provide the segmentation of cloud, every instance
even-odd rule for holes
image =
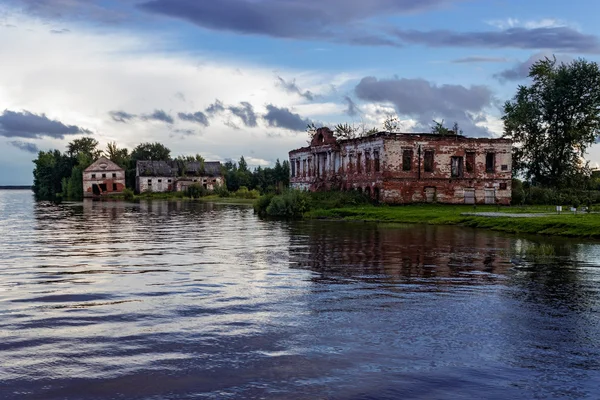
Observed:
[[[206,29],[283,38],[331,40],[359,45],[395,45],[394,41],[380,34],[366,33],[359,28],[362,22],[374,17],[413,13],[438,8],[461,0],[373,0],[369,1],[359,0],[310,0],[296,1],[264,0],[260,1],[246,0],[199,1],[194,0],[151,0],[140,3],[139,8],[148,12],[183,19]]]
[[[54,29],[50,30],[50,33],[55,34],[64,34],[72,32],[68,29],[64,28],[62,29]]]
[[[237,106],[229,106],[228,109],[231,113],[241,119],[245,126],[250,127],[257,127],[257,117],[251,104],[247,102],[241,102],[239,107]]]
[[[174,119],[168,114],[165,111],[161,110],[156,110],[151,114],[146,114],[141,117],[144,120],[151,120],[164,122],[168,124],[172,124],[174,123]]]
[[[289,93],[294,93],[300,96],[305,98],[310,101],[313,101],[315,96],[311,91],[307,90],[302,92],[296,84],[295,80],[287,83],[284,79],[279,76],[277,76],[278,81],[278,85],[282,87]]]
[[[491,107],[494,100],[491,90],[485,86],[477,86],[465,87],[461,85],[437,85],[423,79],[384,79],[380,80],[374,77],[364,77],[355,88],[356,96],[362,100],[380,103],[390,103],[394,105],[398,115],[413,118],[419,123],[419,129],[425,129],[432,124],[432,120],[444,119],[447,124],[457,122],[467,135],[475,136],[490,135],[489,130],[476,124],[482,123],[482,116],[486,108]]]
[[[574,60],[570,57],[565,55],[554,55],[549,52],[538,52],[529,57],[526,61],[517,63],[513,67],[503,70],[493,76],[501,82],[522,80],[528,77],[531,66],[538,61],[547,57],[551,59],[555,56],[558,63],[568,63]]]
[[[210,104],[205,110],[205,112],[211,116],[222,112],[225,111],[225,107],[221,101],[217,99],[214,103]]]
[[[516,27],[496,32],[459,32],[447,30],[420,31],[414,30],[395,30],[394,33],[398,39],[407,44],[418,44],[430,47],[501,48],[537,49],[545,49],[577,53],[600,53],[600,42],[597,36],[584,34],[568,27],[544,27],[528,29],[520,27]]]
[[[19,137],[33,139],[41,138],[45,136],[57,139],[63,139],[65,135],[89,134],[92,132],[74,125],[66,125],[59,121],[49,119],[44,113],[39,115],[26,111],[18,112],[6,110],[0,116],[0,136],[11,137]]]
[[[38,153],[39,150],[36,144],[28,142],[18,141],[10,141],[8,143],[24,151],[32,153]]]
[[[508,62],[508,59],[503,57],[496,57],[474,56],[468,56],[470,57],[466,57],[452,60],[451,62],[454,63],[501,63]]]
[[[117,122],[125,123],[132,119],[136,118],[136,115],[132,114],[122,111],[110,111],[109,114],[114,121]]]
[[[206,114],[200,111],[193,113],[181,113],[183,112],[178,113],[178,117],[182,120],[190,122],[194,122],[202,125],[206,127],[210,126],[209,125],[209,121],[208,118]]]
[[[345,112],[347,115],[352,117],[358,115],[360,112],[360,110],[354,102],[349,96],[344,96],[344,101],[347,105],[347,108]]]
[[[298,114],[292,112],[287,108],[279,108],[273,105],[266,105],[267,113],[262,117],[270,127],[278,127],[296,131],[303,131],[312,121],[308,119],[304,119]]]
[[[524,27],[528,29],[542,28],[547,27],[559,27],[569,25],[564,22],[556,19],[550,18],[545,18],[537,20],[527,20],[523,21],[516,18],[508,18],[503,20],[493,20],[487,21],[488,24],[503,30],[506,29],[518,27]]]

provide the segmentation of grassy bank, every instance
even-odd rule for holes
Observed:
[[[471,206],[434,205],[379,206],[368,205],[327,209],[312,209],[304,214],[304,218],[320,218],[354,220],[379,222],[412,223],[455,225],[489,229],[512,233],[522,233],[565,236],[574,237],[600,238],[600,214],[592,213],[583,213],[573,214],[568,212],[524,218],[507,217],[490,217],[463,215],[463,213],[486,212],[517,213],[521,212],[534,213],[548,213],[553,211],[554,207],[546,206],[529,207],[525,209],[514,207],[504,207],[499,209],[492,206],[479,206],[475,209]]]

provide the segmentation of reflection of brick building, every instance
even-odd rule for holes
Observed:
[[[509,204],[511,197],[511,141],[507,139],[471,138],[460,135],[414,134],[381,132],[370,136],[353,139],[337,140],[329,128],[320,128],[313,137],[310,146],[294,150],[289,153],[291,171],[291,186],[298,189],[315,190],[337,189],[346,190],[356,189],[386,203],[438,202],[447,203]]]
[[[87,168],[83,171],[83,185],[84,197],[104,196],[107,195],[121,193],[125,187],[125,173],[123,169],[116,164],[105,157],[101,157]]]

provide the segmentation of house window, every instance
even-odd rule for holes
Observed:
[[[426,150],[424,156],[424,172],[433,172],[434,160],[434,154],[433,150]]]
[[[370,173],[371,171],[371,166],[370,153],[366,152],[365,153],[365,168],[367,173]]]
[[[501,182],[499,185],[499,189],[502,190],[507,190],[507,183],[505,182]]]
[[[495,171],[495,153],[486,153],[486,173],[494,173]]]
[[[116,173],[112,173],[112,178],[116,178],[117,176],[117,174]]]
[[[96,178],[96,174],[91,174],[91,178],[94,179]]]
[[[348,172],[351,173],[352,173],[353,169],[353,158],[354,158],[352,154],[349,154],[348,157]]]
[[[295,177],[295,164],[294,160],[291,160],[291,177]]]
[[[152,179],[148,179],[147,181],[148,185],[152,185]]]
[[[303,171],[303,177],[306,177],[307,175],[307,162],[305,158],[303,161],[303,167],[302,165]]]
[[[451,176],[454,177],[462,177],[463,175],[463,157],[455,156],[451,158]]]
[[[473,173],[475,170],[475,152],[466,152],[466,172],[469,173]]]
[[[158,179],[158,183],[162,183],[162,179]]]
[[[117,184],[115,183],[113,183],[112,188],[113,191],[117,191]]]
[[[374,151],[374,168],[375,172],[379,172],[380,170],[380,164],[379,151]]]
[[[102,178],[106,178],[106,174],[104,172],[102,175]]]
[[[296,172],[299,177],[300,175],[300,160],[296,160]]]
[[[412,164],[413,150],[411,149],[406,149],[403,151],[402,166],[402,170],[405,171],[410,171],[411,169]]]
[[[357,173],[362,173],[362,153],[358,153],[357,156],[357,164],[356,169]]]
[[[502,165],[501,166],[501,170],[504,171],[508,171],[508,165],[504,164]]]
[[[170,179],[168,179],[168,183],[172,183],[172,180]]]

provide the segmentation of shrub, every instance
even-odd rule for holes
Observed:
[[[257,199],[261,196],[259,191],[255,189],[251,190],[248,190],[248,188],[244,186],[241,186],[235,193],[235,197],[239,198],[248,199]]]
[[[294,190],[290,190],[281,195],[273,196],[269,204],[266,208],[266,215],[271,217],[288,218],[299,218],[310,209],[310,195],[306,192]]]
[[[185,192],[187,196],[196,199],[200,197],[206,196],[208,194],[208,190],[203,186],[199,184],[193,184],[188,187]]]
[[[126,188],[122,191],[125,200],[130,201],[134,199],[134,191],[128,188]]]
[[[220,197],[228,197],[230,196],[230,192],[228,190],[226,185],[216,185],[214,188],[213,193],[218,195]]]

